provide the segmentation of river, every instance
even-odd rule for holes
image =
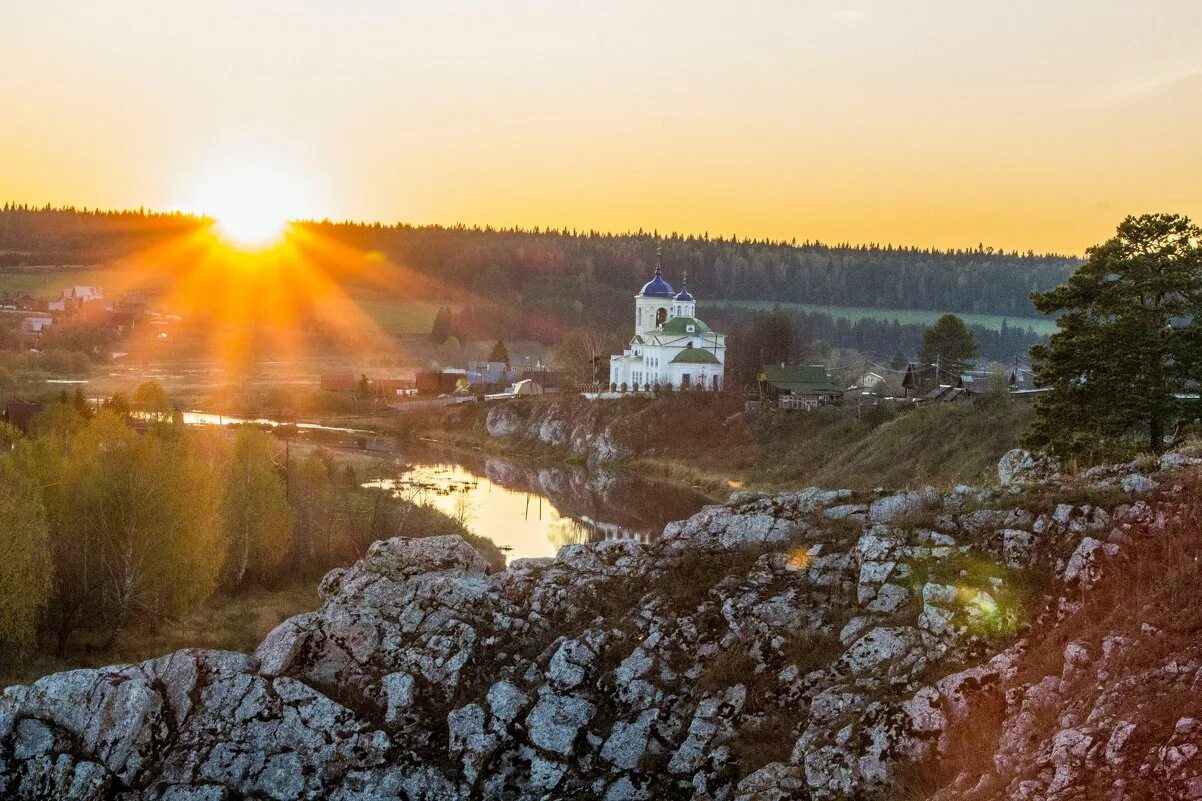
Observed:
[[[405,499],[432,505],[464,523],[469,530],[492,539],[511,559],[554,556],[562,545],[614,539],[653,540],[669,522],[691,516],[710,500],[698,491],[618,470],[525,462],[458,451],[441,451],[431,446],[406,446],[402,453],[389,455],[388,460],[395,462],[394,473],[365,485],[382,487]],[[189,410],[182,415],[187,425],[280,425],[280,421],[266,417],[239,417]],[[357,429],[311,423],[296,423],[298,429],[354,434],[369,433]]]
[[[666,523],[688,517],[710,501],[699,492],[619,471],[559,465],[538,465],[493,457],[446,453],[425,449],[405,450],[396,476],[372,483],[416,502],[427,503],[460,520],[473,532],[487,536],[506,551],[508,559],[554,556],[562,545],[631,538],[649,542],[658,536]]]

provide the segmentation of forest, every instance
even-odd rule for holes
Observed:
[[[474,543],[495,566],[505,561],[497,547],[433,508],[381,489],[363,486],[385,474],[385,465],[353,465],[324,450],[293,447],[294,431],[278,428],[270,434],[257,427],[189,429],[159,383],[146,382],[130,398],[118,392],[98,405],[78,392],[45,405],[26,433],[0,421],[0,518],[6,525],[0,548],[0,681],[5,684],[33,658],[58,669],[108,655],[121,636],[131,634],[135,642],[169,621],[179,621],[209,604],[254,603],[264,592],[314,584],[329,568],[354,563],[374,541],[390,536],[427,536],[432,532],[454,532]]]
[[[701,299],[754,300],[992,314],[1020,317],[1037,316],[1029,296],[1062,283],[1080,259],[1064,255],[1004,252],[983,245],[959,251],[871,244],[863,245],[771,241],[643,231],[616,234],[591,231],[497,229],[488,227],[392,225],[321,221],[301,223],[300,227],[340,245],[383,257],[418,278],[411,290],[438,299],[450,286],[499,304],[517,299],[525,309],[566,318],[598,315],[621,306],[651,274],[659,246],[668,281],[678,284],[687,270],[690,289]],[[149,248],[204,224],[202,220],[184,215],[134,211],[108,212],[6,205],[0,211],[0,267],[31,265],[91,265]]]

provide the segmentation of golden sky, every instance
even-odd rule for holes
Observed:
[[[1108,235],[1124,214],[1171,210],[1202,219],[1202,6],[1197,0],[853,0],[766,2],[544,0],[537,2],[322,0],[0,0],[0,200],[94,206],[206,209],[231,175],[263,177],[292,215],[371,220],[699,232],[840,241],[1078,251]]]

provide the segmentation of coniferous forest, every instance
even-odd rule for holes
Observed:
[[[404,292],[408,297],[459,302],[455,331],[471,339],[524,338],[553,342],[567,327],[582,326],[622,332],[628,323],[629,298],[652,273],[659,248],[666,278],[677,286],[687,271],[689,289],[702,301],[753,301],[1003,315],[1016,321],[1001,332],[977,328],[984,355],[1002,359],[1040,339],[1023,328],[1021,318],[1038,317],[1029,296],[1062,283],[1080,260],[1067,255],[1003,252],[982,245],[958,251],[911,247],[769,241],[642,231],[617,234],[592,231],[495,229],[490,227],[392,225],[321,221],[300,224],[314,241],[330,242],[366,257],[362,270],[342,270],[342,281],[371,283],[373,268],[383,271],[393,264],[404,277]],[[185,215],[132,211],[112,212],[5,205],[0,211],[0,269],[47,265],[98,265],[155,247],[194,230],[204,221]],[[882,350],[894,344],[904,348],[917,342],[923,326],[882,320],[848,321],[813,312],[794,315],[818,337],[842,346]],[[732,306],[706,313],[732,326],[753,312]],[[315,261],[346,264],[322,246],[309,250]]]

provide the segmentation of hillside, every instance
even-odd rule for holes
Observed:
[[[53,675],[0,695],[0,794],[13,799],[425,799],[593,798],[812,801],[908,799],[1098,798],[1097,789],[1121,787],[1126,798],[1185,798],[1198,781],[1195,626],[1185,593],[1198,569],[1175,548],[1196,543],[1196,458],[1173,452],[1144,475],[1135,464],[1099,469],[1073,482],[1025,454],[1008,454],[993,485],[898,493],[811,489],[770,495],[745,492],[666,529],[658,542],[617,541],[564,547],[556,559],[522,560],[496,573],[459,537],[378,541],[362,561],[321,581],[321,609],[284,621],[251,655],[193,649],[134,665]]]
[[[677,284],[687,270],[690,287],[699,299],[813,304],[822,307],[857,307],[885,310],[923,310],[1034,318],[1029,293],[1061,284],[1078,260],[1062,256],[994,252],[992,248],[949,251],[891,246],[769,242],[637,232],[629,234],[320,222],[301,225],[305,235],[299,246],[305,256],[349,289],[386,286],[404,298],[471,303],[476,308],[472,321],[492,334],[508,325],[507,338],[546,339],[550,328],[586,324],[617,331],[628,323],[628,297],[651,276],[657,247],[661,247],[667,276]],[[204,222],[187,216],[24,208],[8,205],[0,210],[0,267],[9,271],[49,265],[92,266],[134,257],[154,262],[168,245],[196,231]]]
[[[1001,397],[985,397],[969,403],[922,406],[828,407],[809,413],[746,413],[740,399],[702,393],[628,399],[600,404],[573,397],[513,401],[497,406],[470,404],[406,418],[404,431],[410,436],[435,438],[450,444],[603,463],[619,463],[720,491],[734,483],[764,489],[778,489],[809,484],[867,489],[879,486],[951,485],[975,481],[992,472],[1000,456],[1013,447],[1033,417],[1033,406]]]

